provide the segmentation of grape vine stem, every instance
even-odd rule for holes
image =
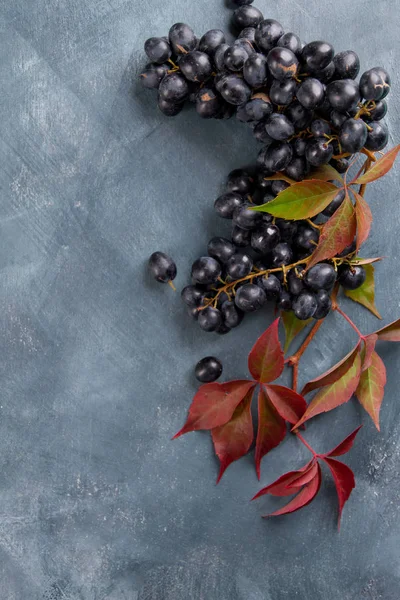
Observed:
[[[365,340],[365,337],[346,313],[335,303],[333,305],[333,310],[337,311],[350,325],[354,330],[356,332],[360,339]]]

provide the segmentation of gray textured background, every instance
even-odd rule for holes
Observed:
[[[146,278],[144,264],[150,252],[162,248],[177,258],[179,287],[186,283],[191,260],[203,252],[208,238],[226,229],[213,215],[212,204],[229,170],[253,161],[258,150],[249,130],[235,122],[203,122],[190,110],[169,121],[157,111],[154,94],[139,88],[134,79],[145,60],[141,44],[149,35],[164,35],[172,23],[186,19],[199,34],[212,27],[227,28],[231,16],[221,0],[173,0],[2,0],[0,7],[0,185],[1,189],[0,384],[0,595],[2,600],[303,600],[398,600],[400,583],[399,538],[399,362],[394,345],[382,347],[389,375],[380,436],[355,403],[313,421],[307,431],[308,439],[322,451],[348,434],[361,418],[365,423],[355,448],[346,459],[357,475],[357,487],[345,509],[341,534],[336,531],[337,500],[328,477],[311,508],[279,520],[265,521],[259,516],[274,504],[272,499],[249,505],[249,499],[259,488],[250,456],[233,465],[216,488],[217,466],[207,434],[191,434],[172,443],[169,438],[182,424],[196,385],[191,371],[196,360],[211,352],[223,358],[226,377],[246,377],[246,352],[271,319],[267,312],[257,316],[223,339],[202,333],[187,318],[178,295]],[[279,0],[276,4],[261,0],[255,4],[306,40],[328,38],[338,50],[356,48],[366,69],[380,63],[391,71],[395,83],[390,99],[391,146],[400,139],[400,98],[396,71],[399,57],[398,0],[364,1]],[[377,268],[378,303],[386,323],[400,316],[398,168],[368,192],[376,222],[364,253],[389,257]],[[347,352],[354,339],[339,316],[331,316],[306,356],[310,365],[302,370],[303,382]],[[262,485],[305,460],[308,452],[291,438],[262,462]],[[374,317],[348,302],[348,309],[366,333],[377,326]]]

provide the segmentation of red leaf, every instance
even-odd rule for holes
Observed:
[[[360,343],[358,343],[355,348],[350,351],[345,357],[330,369],[323,374],[306,384],[301,392],[303,396],[314,390],[333,383],[340,379],[349,369],[353,363],[354,357],[358,352],[360,347]]]
[[[384,387],[386,383],[386,369],[384,363],[377,353],[374,350],[371,355],[371,365],[361,375],[360,381],[356,391],[356,395],[361,404],[371,417],[377,429],[380,430],[379,421],[379,414],[384,395]]]
[[[251,403],[254,389],[250,389],[244,398],[236,408],[230,421],[224,425],[216,428],[211,431],[215,451],[220,461],[220,470],[217,481],[218,483],[227,467],[233,462],[239,459],[248,452],[253,441],[254,434],[253,429],[253,424],[251,412]]]
[[[307,404],[305,400],[302,396],[291,389],[283,386],[275,385],[264,385],[265,389],[268,396],[274,407],[281,417],[290,423],[295,424],[303,415],[307,408]]]
[[[364,371],[370,367],[372,358],[372,354],[375,349],[376,344],[378,340],[378,334],[369,334],[364,340],[364,348],[362,354],[362,371]]]
[[[368,204],[361,195],[353,191],[356,198],[355,210],[356,214],[357,228],[356,246],[357,252],[363,243],[368,239],[373,219],[372,213]]]
[[[313,462],[312,466],[303,474],[297,478],[291,483],[286,487],[290,488],[302,487],[304,485],[308,484],[317,474],[319,466],[317,462]]]
[[[368,264],[364,266],[366,273],[366,278],[363,284],[358,288],[354,290],[345,290],[345,295],[354,301],[362,305],[372,312],[377,318],[382,319],[376,307],[375,302],[374,268],[372,264]]]
[[[340,207],[335,212],[331,218],[326,222],[321,231],[322,231],[319,241],[310,261],[307,265],[307,270],[316,264],[324,260],[332,258],[344,250],[344,248],[352,243],[356,233],[356,221],[354,208],[347,192],[345,199]]]
[[[310,504],[317,494],[320,488],[321,482],[321,470],[319,464],[317,464],[317,472],[313,479],[306,485],[300,491],[287,505],[268,515],[265,517],[279,516],[290,513],[292,513]]]
[[[348,466],[341,462],[331,458],[322,458],[328,466],[333,476],[337,492],[339,504],[338,529],[340,529],[340,524],[341,516],[344,505],[350,496],[351,492],[355,487],[355,481],[353,472]]]
[[[299,478],[309,471],[314,465],[314,458],[310,462],[305,465],[302,469],[288,472],[280,477],[274,482],[267,486],[261,489],[252,499],[253,500],[257,499],[262,496],[269,494],[275,496],[282,497],[286,496],[293,495],[293,490],[289,489],[289,486]]]
[[[356,437],[359,431],[362,427],[362,424],[357,428],[348,436],[337,446],[333,449],[327,453],[322,456],[327,457],[340,456],[346,454],[352,447]]]
[[[392,168],[395,161],[400,150],[400,144],[394,148],[386,153],[384,156],[374,163],[372,167],[363,175],[353,182],[351,183],[362,184],[367,184],[372,182],[382,177],[388,173]]]
[[[279,445],[286,435],[286,428],[285,421],[278,413],[269,399],[264,389],[260,388],[258,396],[258,428],[256,444],[255,458],[256,470],[258,478],[260,480],[260,464],[262,459],[270,450]]]
[[[361,363],[361,359],[358,351],[354,356],[352,364],[345,374],[333,384],[323,387],[312,400],[303,416],[293,429],[298,429],[304,422],[317,415],[331,410],[349,401],[356,389],[360,379]]]
[[[284,356],[279,339],[278,328],[280,319],[278,317],[271,325],[258,339],[249,354],[248,363],[249,370],[253,378],[260,383],[267,383],[276,379],[280,376],[284,368]]]
[[[206,384],[200,387],[193,399],[185,425],[174,437],[174,439],[188,432],[198,430],[208,430],[225,424],[230,420],[236,408],[250,390],[255,388],[255,382],[244,380],[237,381],[232,381],[221,384],[215,383]]]
[[[393,342],[400,342],[400,318],[399,320],[393,322],[381,329],[375,332],[378,336],[379,340]]]

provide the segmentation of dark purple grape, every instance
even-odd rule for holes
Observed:
[[[314,319],[319,320],[324,319],[329,313],[332,307],[332,303],[329,292],[321,288],[316,294],[317,304],[317,308],[313,316]]]
[[[286,242],[282,242],[277,244],[272,251],[272,263],[274,268],[288,265],[292,262],[293,258],[293,252],[290,246]]]
[[[235,225],[232,230],[232,241],[236,247],[242,248],[246,247],[250,245],[251,234],[251,230],[245,230]]]
[[[145,66],[145,69],[141,73],[139,77],[143,86],[148,89],[158,89],[161,82],[167,74],[169,69],[168,65],[162,65],[151,63]]]
[[[291,161],[293,156],[293,150],[290,144],[286,142],[275,142],[267,148],[264,159],[264,165],[267,170],[274,173],[285,169]]]
[[[199,50],[207,54],[211,57],[213,57],[217,48],[221,45],[225,43],[225,36],[224,32],[218,29],[214,29],[205,33],[200,40],[199,45]]]
[[[217,330],[221,326],[222,322],[222,316],[220,310],[210,306],[203,309],[199,311],[198,322],[201,329],[208,332],[212,332]]]
[[[235,247],[233,243],[227,239],[222,237],[215,237],[210,240],[207,248],[208,254],[222,264],[226,263],[230,257],[234,255],[236,251]]]
[[[362,96],[367,100],[381,100],[389,93],[391,84],[389,75],[387,73],[384,69],[377,67],[363,73],[360,80],[360,91]]]
[[[268,52],[267,61],[268,67],[271,74],[276,80],[282,81],[296,77],[299,65],[296,55],[290,50],[286,48],[276,47]]]
[[[316,296],[313,292],[304,291],[295,299],[292,306],[295,316],[300,320],[307,320],[313,317],[317,309],[318,305]]]
[[[225,67],[231,71],[237,72],[242,71],[245,63],[249,57],[248,53],[244,47],[238,44],[234,44],[226,50],[224,57],[224,61]]]
[[[161,64],[166,63],[170,59],[172,52],[171,48],[167,40],[163,38],[156,37],[152,37],[145,41],[144,49],[147,55],[151,62]]]
[[[360,119],[353,119],[353,118],[345,121],[340,130],[339,135],[339,141],[341,146],[342,152],[347,152],[354,154],[363,148],[367,140],[368,131],[365,123]]]
[[[253,88],[258,88],[263,86],[266,84],[268,76],[267,60],[265,56],[259,53],[254,53],[248,57],[244,64],[243,70],[243,74],[244,78],[249,85]]]
[[[237,75],[233,74],[225,76],[221,84],[220,92],[225,101],[233,105],[238,106],[248,101],[251,96],[251,90],[244,80]]]
[[[359,84],[351,79],[344,79],[342,80],[335,81],[328,84],[326,92],[328,100],[332,108],[340,112],[346,112],[356,106],[360,99]]]
[[[316,167],[321,166],[328,163],[331,159],[333,155],[333,150],[332,145],[328,144],[326,138],[315,138],[308,143],[306,150],[306,158],[310,165]]]
[[[203,383],[210,383],[215,381],[221,376],[223,369],[221,362],[217,358],[213,357],[205,357],[199,361],[196,365],[195,370],[195,376],[197,380]]]
[[[178,104],[173,103],[163,99],[163,98],[158,97],[158,106],[160,110],[164,115],[169,117],[173,117],[177,115],[181,112],[183,108],[183,104],[182,103]]]
[[[181,296],[183,301],[187,306],[192,307],[197,307],[201,305],[206,295],[203,289],[198,287],[194,285],[189,285],[182,289]]]
[[[280,23],[275,20],[271,19],[267,19],[260,22],[257,27],[256,31],[255,40],[258,47],[264,52],[269,52],[277,43],[284,33],[284,31]]]
[[[221,313],[223,318],[223,322],[231,329],[235,328],[243,321],[244,313],[237,307],[233,301],[226,300],[221,306]]]
[[[242,229],[250,230],[254,229],[261,224],[262,218],[261,213],[256,211],[252,210],[252,204],[246,203],[240,207],[235,210],[233,217],[233,223]]]
[[[175,23],[171,28],[169,32],[169,41],[171,45],[173,50],[176,55],[185,54],[192,51],[196,49],[197,45],[197,39],[193,31],[187,24],[181,23]]]
[[[241,279],[249,275],[252,270],[253,266],[253,262],[250,256],[246,254],[242,253],[236,253],[228,259],[225,265],[225,271],[227,276],[232,280],[236,280]]]
[[[313,110],[317,108],[323,102],[325,94],[324,87],[322,83],[318,79],[312,78],[308,78],[301,84],[297,92],[297,98],[299,102],[303,105],[305,109],[309,110]]]
[[[305,64],[306,68],[310,71],[319,71],[327,67],[334,57],[334,50],[331,44],[323,41],[315,41],[308,44],[303,48],[301,56]]]
[[[335,67],[335,79],[355,79],[359,73],[360,67],[360,61],[358,56],[353,50],[349,50],[338,53],[333,60]]]
[[[263,17],[262,13],[256,8],[249,5],[243,5],[234,11],[232,19],[232,23],[237,29],[242,30],[249,27],[257,27],[260,22],[262,21]]]
[[[273,274],[268,274],[270,275],[265,275],[258,278],[257,281],[258,285],[263,289],[266,295],[267,300],[271,301],[279,299],[282,287],[280,282],[278,278]]]
[[[205,257],[201,257],[194,262],[192,266],[191,273],[192,278],[195,283],[203,285],[207,285],[211,284],[216,283],[221,276],[221,266],[219,262],[211,257],[207,256]]]
[[[167,283],[174,280],[176,276],[177,272],[176,265],[172,258],[163,252],[158,251],[153,253],[150,257],[148,265],[150,273],[158,282],[163,283]]]
[[[319,240],[319,230],[307,224],[303,224],[298,226],[297,232],[294,238],[294,243],[297,248],[304,251],[314,250]]]
[[[214,62],[218,70],[218,71],[222,71],[225,67],[225,61],[224,59],[226,50],[229,48],[229,45],[225,43],[221,43],[216,49],[214,53]]]
[[[330,136],[331,134],[331,129],[329,123],[326,121],[321,119],[317,119],[312,122],[312,123],[310,127],[311,132],[314,137],[322,137],[327,135]]]
[[[271,251],[277,244],[280,240],[280,232],[277,226],[270,224],[266,223],[261,226],[252,232],[251,239],[251,245],[252,249],[261,254],[265,254]]]
[[[329,217],[333,215],[336,210],[341,206],[345,198],[346,193],[344,189],[338,191],[335,197],[329,205],[324,209],[323,214],[324,215]]]
[[[389,136],[389,132],[386,124],[382,120],[377,122],[370,122],[369,125],[370,130],[368,131],[367,140],[365,144],[365,148],[372,151],[378,151],[383,149],[387,145]]]
[[[227,192],[235,192],[239,194],[244,195],[252,193],[254,186],[254,181],[250,175],[246,171],[242,169],[235,169],[229,173],[227,180],[226,186]]]
[[[193,82],[203,82],[210,77],[212,71],[212,67],[209,56],[205,53],[196,50],[183,55],[179,62],[179,66],[186,79]]]
[[[365,267],[346,264],[339,267],[339,281],[342,286],[346,289],[350,290],[354,290],[358,288],[365,282],[366,276],[366,272],[364,268]]]
[[[277,46],[291,50],[297,56],[301,54],[302,48],[302,44],[300,38],[294,33],[289,32],[281,36],[277,42]]]
[[[285,174],[292,179],[298,182],[303,180],[307,176],[309,172],[309,167],[307,162],[304,157],[294,157],[285,170]]]
[[[182,102],[188,98],[189,94],[189,88],[188,84],[186,80],[181,74],[177,73],[170,73],[165,76],[162,80],[160,84],[159,89],[160,98],[169,102],[174,103],[178,103]]]
[[[270,89],[270,100],[275,104],[279,106],[288,106],[292,102],[295,95],[298,86],[297,82],[293,79],[291,79],[282,81],[274,80]]]
[[[214,207],[219,216],[226,219],[232,219],[234,213],[236,209],[244,204],[244,198],[239,194],[230,192],[219,196],[215,202]]]
[[[235,303],[237,307],[245,313],[252,312],[256,311],[262,307],[266,300],[266,295],[263,289],[257,285],[249,283],[244,285],[238,289],[235,298]]]
[[[273,113],[266,122],[266,130],[268,134],[273,140],[280,141],[285,141],[294,135],[295,131],[294,127],[290,120],[284,115],[280,113]]]
[[[336,281],[336,272],[334,268],[331,264],[327,263],[318,263],[309,269],[306,274],[304,279],[306,286],[314,291],[317,291],[321,289],[330,290],[332,289]]]

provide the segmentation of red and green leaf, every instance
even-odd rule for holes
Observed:
[[[364,371],[370,367],[372,359],[372,353],[374,352],[376,344],[378,340],[378,334],[369,334],[364,340],[364,347],[361,354],[362,362],[362,371]]]
[[[313,319],[303,320],[298,319],[292,311],[282,311],[281,318],[284,326],[285,334],[285,339],[284,352],[286,353],[289,348],[291,343],[302,330],[309,324],[313,321]]]
[[[172,438],[175,439],[188,432],[198,430],[210,430],[225,424],[231,419],[236,408],[249,392],[249,391],[255,387],[255,382],[244,380],[239,380],[221,384],[215,383],[206,384],[200,387],[193,399],[185,426]]]
[[[253,500],[257,499],[267,494],[279,497],[284,497],[294,494],[293,490],[289,489],[292,483],[311,470],[315,462],[313,458],[302,468],[298,470],[289,472],[279,477],[276,481],[261,489],[252,499]]]
[[[311,259],[307,265],[307,270],[316,264],[320,262],[331,258],[343,251],[345,247],[350,245],[353,241],[356,233],[356,220],[354,208],[348,194],[347,194],[343,202],[330,219],[325,224],[322,229],[318,245],[314,251]]]
[[[396,147],[389,151],[381,158],[375,162],[369,170],[355,181],[351,183],[363,185],[361,184],[367,184],[377,180],[385,175],[391,170],[399,152],[400,152],[400,145],[397,145]]]
[[[400,318],[399,320],[393,322],[379,330],[375,332],[378,336],[379,340],[383,341],[394,342],[400,342]]]
[[[276,217],[292,220],[297,220],[310,218],[318,214],[326,208],[335,197],[340,188],[331,183],[313,179],[295,183],[277,195],[277,197],[266,204],[253,208],[256,210],[269,213]]]
[[[351,265],[355,266],[360,265],[366,265],[375,263],[381,261],[382,259],[386,257],[381,257],[369,258],[365,259],[357,257],[357,258],[352,259],[349,261]]]
[[[321,470],[318,463],[316,473],[311,481],[302,488],[301,490],[288,504],[265,517],[279,516],[295,512],[311,503],[318,493],[321,483]]]
[[[261,386],[258,396],[258,427],[256,443],[255,458],[256,472],[259,480],[260,478],[260,467],[262,458],[271,450],[280,444],[286,434],[286,427],[285,420],[279,414],[274,407],[265,390]]]
[[[344,358],[323,374],[306,384],[301,392],[303,396],[314,390],[334,383],[340,379],[344,375],[345,375],[354,363],[355,355],[359,353],[360,346],[359,342]]]
[[[382,319],[375,304],[375,294],[374,271],[373,265],[369,264],[364,266],[366,273],[366,278],[362,286],[354,290],[345,290],[345,295],[354,301],[362,305],[375,315],[377,318]]]
[[[362,196],[355,192],[353,192],[356,198],[355,211],[356,215],[357,227],[356,249],[358,251],[362,244],[368,239],[373,219],[372,213],[370,208],[368,204]]]
[[[267,383],[276,379],[281,375],[284,368],[284,354],[280,343],[278,330],[279,324],[279,317],[271,325],[258,339],[250,352],[248,360],[248,368],[253,378],[260,383]]]
[[[291,424],[297,423],[307,409],[307,404],[303,396],[302,396],[291,389],[280,385],[265,385],[264,387],[269,399],[280,416]]]
[[[339,444],[333,449],[327,453],[322,456],[325,457],[334,457],[343,455],[349,452],[353,445],[356,437],[358,433],[363,426],[361,425],[357,428]]]
[[[231,463],[239,459],[249,451],[254,437],[253,424],[251,412],[251,405],[254,389],[250,389],[244,398],[236,408],[231,419],[225,425],[215,428],[211,431],[215,452],[220,461],[220,468],[217,483],[220,481],[224,472]]]
[[[311,174],[312,179],[316,180],[325,181],[336,181],[343,182],[343,178],[341,174],[329,164],[326,164],[313,170]]]
[[[362,406],[371,417],[377,429],[380,430],[379,419],[379,414],[384,395],[384,389],[386,382],[386,369],[384,363],[377,353],[374,350],[371,355],[371,364],[361,375],[360,381],[356,391],[356,395]]]
[[[329,468],[332,474],[337,492],[339,505],[338,526],[340,530],[340,521],[344,505],[349,498],[353,489],[355,488],[355,481],[353,472],[348,466],[341,462],[331,458],[323,458],[323,459]]]
[[[344,375],[334,383],[321,389],[312,400],[303,416],[293,429],[298,429],[304,422],[317,415],[332,410],[349,401],[356,389],[360,378],[361,364],[361,360],[359,352],[354,354],[351,366]]]

